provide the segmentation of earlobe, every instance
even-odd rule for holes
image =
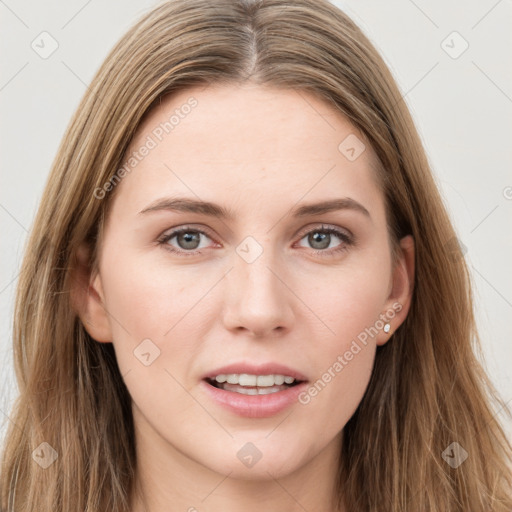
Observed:
[[[406,318],[411,304],[414,287],[415,263],[415,247],[413,235],[407,235],[400,240],[399,247],[399,254],[393,270],[391,290],[385,305],[385,310],[383,313],[386,317],[386,323],[390,325],[378,335],[377,341],[377,345],[381,345],[385,344]]]
[[[106,309],[104,306],[104,297],[101,277],[99,272],[92,273],[90,266],[90,248],[83,243],[78,249],[76,253],[75,264],[72,271],[71,284],[71,305],[73,309],[78,315],[84,327],[91,337],[99,342],[112,342],[112,337],[110,323]]]

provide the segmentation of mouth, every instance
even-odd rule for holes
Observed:
[[[266,418],[271,417],[293,406],[298,400],[298,396],[307,386],[308,381],[304,375],[288,367],[274,363],[256,365],[241,363],[219,368],[204,376],[201,381],[203,391],[208,400],[231,413],[240,416],[248,418]]]
[[[208,384],[214,387],[225,391],[247,395],[266,395],[276,393],[287,390],[305,381],[296,378],[288,375],[275,374],[261,375],[243,373],[241,374],[220,374],[213,377],[208,377],[204,379]]]

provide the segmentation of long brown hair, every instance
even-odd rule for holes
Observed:
[[[345,427],[339,474],[340,497],[349,512],[464,512],[477,511],[510,512],[512,508],[510,466],[512,449],[494,415],[494,407],[502,404],[479,363],[480,349],[474,318],[470,277],[453,228],[434,181],[423,148],[400,92],[386,65],[363,33],[344,13],[325,0],[277,0],[249,1],[173,0],[157,6],[130,29],[109,54],[90,85],[67,130],[53,165],[28,243],[17,288],[14,325],[15,366],[19,390],[5,444],[1,469],[1,509],[10,512],[79,512],[128,511],[136,467],[131,400],[119,371],[111,344],[98,343],[89,336],[70,304],[70,289],[78,247],[85,241],[92,249],[91,267],[95,265],[94,250],[115,189],[100,200],[95,193],[120,170],[126,150],[144,116],[167,94],[198,84],[251,82],[315,94],[343,114],[364,134],[380,161],[379,177],[386,202],[390,238],[395,246],[403,235],[412,234],[415,240],[415,281],[411,308],[405,322],[377,352],[374,371],[362,402]],[[456,441],[469,457],[456,468],[447,463],[441,454]],[[54,448],[57,459],[44,470],[36,461],[38,453],[50,457]]]

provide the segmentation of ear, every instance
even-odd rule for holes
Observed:
[[[108,315],[104,303],[104,298],[101,277],[98,271],[92,272],[90,263],[91,259],[91,248],[85,243],[80,245],[76,253],[75,264],[72,269],[71,286],[70,294],[71,298],[71,306],[81,319],[82,323],[86,330],[92,338],[99,342],[112,342],[112,333]]]
[[[390,324],[390,330],[387,334],[382,329],[377,338],[377,345],[382,345],[386,343],[392,335],[403,322],[407,316],[411,303],[414,286],[415,264],[415,250],[414,239],[411,235],[407,235],[400,240],[398,251],[398,257],[393,269],[390,286],[390,293],[384,305],[384,309],[382,318],[386,317],[385,321]]]

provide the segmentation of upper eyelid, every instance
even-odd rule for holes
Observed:
[[[313,231],[320,231],[333,229],[340,232],[344,233],[351,238],[355,237],[352,232],[346,228],[334,225],[323,223],[319,226],[307,227],[299,231],[296,236],[303,236]]]
[[[171,228],[158,237],[158,240],[169,240],[175,237],[180,232],[187,231],[187,230],[200,232],[216,242],[216,237],[212,234],[210,232],[209,228],[199,227],[185,224]],[[353,233],[346,228],[325,223],[321,223],[318,225],[310,227],[305,227],[298,231],[294,236],[295,237],[299,236],[301,239],[311,232],[333,229],[341,232],[351,239],[355,238],[354,237]]]
[[[202,227],[196,227],[192,225],[188,225],[184,224],[186,225],[177,226],[169,229],[163,232],[157,239],[168,239],[173,237],[180,232],[187,231],[187,230],[192,231],[196,231],[206,235],[214,240],[215,236],[211,234],[209,229]]]

